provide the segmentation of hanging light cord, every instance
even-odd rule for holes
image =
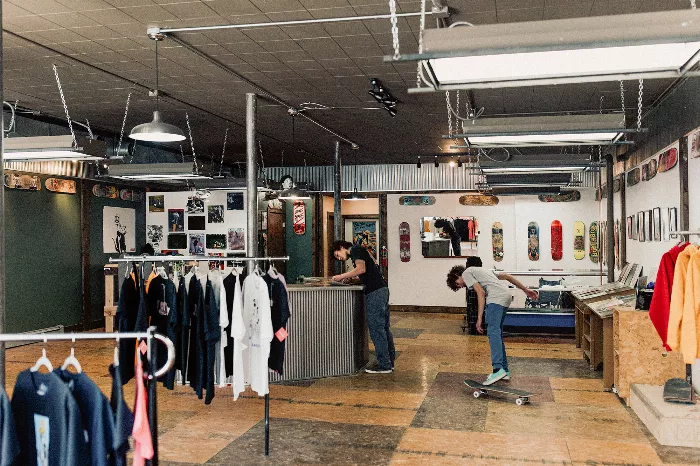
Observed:
[[[67,105],[61,84],[56,65],[53,63],[53,69],[57,85],[60,95],[61,100],[66,116],[67,121],[71,134],[73,142],[72,143],[74,148],[78,147],[76,136],[73,128],[72,121],[69,114]]]
[[[156,111],[159,111],[159,63],[158,44],[159,40],[157,38],[155,41],[156,54],[155,58],[156,76]]]

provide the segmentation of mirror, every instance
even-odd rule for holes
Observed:
[[[423,257],[430,258],[466,257],[478,255],[477,247],[478,241],[478,224],[475,217],[422,217],[421,222],[421,244]]]

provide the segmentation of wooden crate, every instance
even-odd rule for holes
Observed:
[[[635,310],[629,307],[618,307],[614,309],[613,320],[614,370],[614,383],[619,397],[623,398],[629,406],[630,399],[630,384],[640,384],[663,385],[669,378],[685,378],[685,367],[682,357],[679,353],[666,351],[649,317],[648,311]]]

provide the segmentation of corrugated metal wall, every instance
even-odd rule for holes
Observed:
[[[42,161],[40,162],[5,162],[5,170],[11,170],[31,173],[53,175],[58,176],[78,178],[86,178],[92,175],[94,170],[88,163],[80,161],[75,162],[69,161]]]
[[[355,179],[357,177],[357,190],[363,192],[380,192],[405,191],[409,192],[446,191],[452,190],[459,191],[476,190],[476,185],[480,180],[480,176],[473,174],[466,163],[462,168],[456,166],[452,167],[443,163],[436,167],[431,163],[424,163],[420,169],[414,164],[394,164],[358,165],[355,172],[355,165],[345,165],[342,169],[342,184],[344,193],[353,191]],[[268,168],[260,175],[269,179],[278,180],[285,175],[290,175],[298,182],[310,182],[314,191],[327,192],[333,192],[333,166],[309,166],[307,167],[274,167]],[[588,172],[580,175],[581,188],[595,188],[597,173]]]

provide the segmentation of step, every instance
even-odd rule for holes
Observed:
[[[632,409],[647,427],[661,445],[689,447],[697,448],[700,443],[700,405],[685,404],[668,402],[663,399],[663,386],[656,386],[644,384],[631,384],[630,404]]]

